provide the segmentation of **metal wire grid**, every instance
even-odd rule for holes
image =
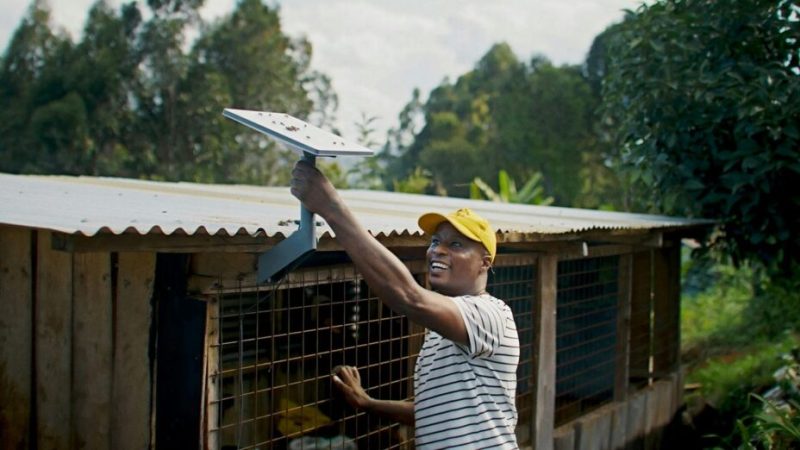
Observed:
[[[558,263],[557,289],[556,358],[556,426],[565,423],[601,405],[613,401],[616,367],[617,321],[619,302],[618,256],[562,261]]]
[[[209,383],[213,383],[217,398],[208,398],[209,409],[218,413],[208,423],[209,441],[216,448],[300,449],[305,448],[413,448],[413,430],[353,410],[345,403],[331,383],[330,371],[338,364],[357,365],[360,369],[363,384],[372,397],[387,399],[410,399],[413,387],[413,366],[421,344],[423,331],[382,305],[351,266],[344,270],[339,266],[335,275],[327,268],[316,270],[315,279],[258,288],[243,286],[216,294],[218,340],[210,342],[212,353],[218,355],[216,369],[209,372]],[[521,427],[532,421],[534,402],[534,312],[536,268],[531,258],[521,258],[494,269],[488,288],[491,293],[507,302],[514,312],[519,335],[521,356],[518,371],[517,407]]]
[[[535,286],[537,270],[535,264],[529,264],[494,268],[488,281],[487,290],[494,296],[505,301],[511,308],[514,314],[520,345],[520,359],[517,371],[517,381],[516,404],[518,412],[518,430],[532,423],[533,415],[535,387],[534,369],[536,365],[534,347],[534,337],[536,320],[533,307],[536,301],[536,291]],[[524,433],[519,442],[520,446],[531,444],[529,433]],[[524,434],[528,435],[526,441]]]
[[[217,351],[219,376],[209,377],[209,383],[216,383],[217,398],[209,398],[209,409],[218,413],[208,421],[209,441],[218,448],[265,449],[339,448],[344,449],[404,448],[411,445],[413,438],[405,428],[354,410],[347,405],[331,382],[331,371],[341,363],[359,367],[363,384],[372,397],[397,400],[411,398],[413,363],[419,346],[410,347],[409,340],[420,339],[421,332],[413,332],[406,318],[393,313],[371,294],[352,266],[334,276],[327,267],[316,271],[316,282],[268,286],[263,289],[242,289],[217,295],[219,340],[211,344]]]

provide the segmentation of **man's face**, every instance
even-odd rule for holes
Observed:
[[[454,296],[472,294],[478,294],[485,286],[479,282],[479,278],[488,268],[488,253],[482,244],[469,239],[459,232],[449,222],[443,222],[433,235],[426,255],[428,264],[430,285],[434,290],[445,295]]]

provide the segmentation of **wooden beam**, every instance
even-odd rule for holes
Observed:
[[[212,249],[217,252],[253,252],[258,253],[268,250],[284,238],[277,237],[267,238],[263,236],[237,235],[232,236],[220,235],[197,235],[175,234],[171,235],[153,234],[124,233],[119,235],[101,233],[93,236],[74,235],[62,233],[53,233],[52,247],[58,250],[78,253],[93,252],[133,252],[184,253],[207,252]]]
[[[151,303],[153,294],[156,254],[143,253],[120,253],[118,257],[118,268],[114,338],[114,349],[111,430],[111,449],[140,449],[147,448],[150,442],[150,428],[151,412],[150,401],[153,378],[150,369],[149,347],[150,343],[150,334],[153,318]]]
[[[616,244],[625,244],[638,247],[659,248],[664,246],[664,234],[659,231],[644,230],[636,234],[623,234],[625,235],[607,234],[596,235],[592,240],[599,243]]]
[[[258,255],[247,253],[240,254],[228,253],[196,253],[191,256],[189,277],[187,283],[187,289],[190,294],[207,294],[221,291],[234,290],[241,292],[270,289],[271,284],[257,285],[257,267]],[[344,263],[317,267],[299,268],[287,274],[281,285],[295,287],[348,280],[352,278],[354,269],[352,263]],[[404,262],[411,272],[417,274],[427,272],[427,267],[424,260],[409,260]],[[519,255],[498,255],[497,262],[519,259]]]
[[[70,254],[52,250],[50,245],[51,235],[48,231],[38,231],[35,327],[37,412],[37,440],[39,449],[58,449],[69,448],[70,440],[72,368],[72,258]]]
[[[73,400],[73,448],[109,449],[111,444],[110,429],[112,369],[112,301],[110,255],[106,253],[82,253],[73,255],[73,284],[74,288],[73,305],[73,378],[72,382]]]
[[[538,301],[535,307],[535,317],[538,321],[536,329],[536,345],[533,349],[536,353],[536,382],[534,420],[534,447],[538,450],[552,450],[554,444],[553,436],[555,413],[556,353],[556,305],[557,271],[558,259],[555,254],[541,255],[538,263],[537,292]]]
[[[587,243],[585,249],[573,252],[565,251],[558,252],[559,260],[572,260],[586,258],[596,258],[610,256],[615,256],[630,253],[633,251],[633,247],[626,245],[588,245]]]
[[[204,393],[202,404],[205,410],[201,417],[202,422],[201,429],[201,442],[205,450],[215,450],[220,448],[221,436],[219,431],[221,391],[220,367],[219,363],[220,359],[219,300],[216,296],[212,296],[207,303],[206,337],[204,359],[204,377],[203,381]]]
[[[33,326],[32,289],[32,231],[17,227],[0,226],[0,406],[0,448],[10,449],[29,448],[29,428],[31,408],[31,379]]]

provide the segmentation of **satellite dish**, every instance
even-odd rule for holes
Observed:
[[[329,157],[346,156],[365,156],[374,155],[373,151],[356,143],[350,142],[341,137],[285,113],[256,111],[226,108],[223,112],[224,116],[264,134],[291,149],[300,152],[303,159],[314,165],[317,156]],[[314,215],[301,204],[299,227],[294,233],[266,252],[259,255],[257,283],[276,282],[286,273],[298,265],[317,248],[317,243],[314,219]]]
[[[374,155],[373,151],[359,144],[350,142],[337,135],[308,123],[285,113],[266,112],[232,109],[224,109],[223,114],[224,116],[262,133],[284,144],[291,149],[316,156],[334,157],[339,156],[367,156]]]

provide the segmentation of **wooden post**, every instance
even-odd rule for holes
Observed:
[[[152,380],[149,355],[150,333],[152,322],[152,310],[151,305],[155,272],[155,253],[120,253],[118,260],[118,274],[114,336],[114,349],[111,430],[111,449],[139,449],[148,448],[150,441],[150,420],[151,412],[150,403]]]
[[[627,398],[629,373],[630,351],[631,299],[632,259],[632,254],[625,254],[619,256],[618,275],[618,298],[617,321],[617,340],[615,348],[615,355],[616,361],[615,376],[614,401],[623,401]]]
[[[70,439],[72,368],[72,254],[52,250],[52,233],[44,231],[38,231],[35,327],[37,411],[37,440],[39,450],[69,448]]]
[[[204,448],[212,450],[220,449],[221,437],[218,429],[220,421],[220,384],[221,386],[219,361],[220,355],[220,331],[219,326],[220,314],[219,297],[209,295],[207,305],[206,337],[204,373],[204,397],[202,402],[206,409],[201,428],[201,443],[205,443]]]
[[[73,275],[73,378],[72,382],[73,400],[73,449],[109,449],[111,444],[110,433],[112,366],[112,304],[110,255],[106,253],[82,253],[73,255],[74,268]]]
[[[0,226],[0,449],[30,448],[29,435],[29,426],[31,407],[31,374],[32,326],[32,283],[31,232],[23,228]]]
[[[629,378],[633,383],[644,384],[649,383],[650,371],[651,341],[652,337],[651,322],[651,299],[652,251],[635,252],[632,257],[631,286],[630,336]]]
[[[536,343],[534,350],[537,354],[535,359],[537,363],[536,372],[534,422],[534,434],[533,441],[537,450],[552,450],[554,444],[553,435],[555,415],[556,354],[556,304],[557,270],[558,257],[554,254],[545,254],[539,258],[538,264],[537,291],[538,304],[534,305],[536,312],[535,316],[538,321],[535,339]]]

